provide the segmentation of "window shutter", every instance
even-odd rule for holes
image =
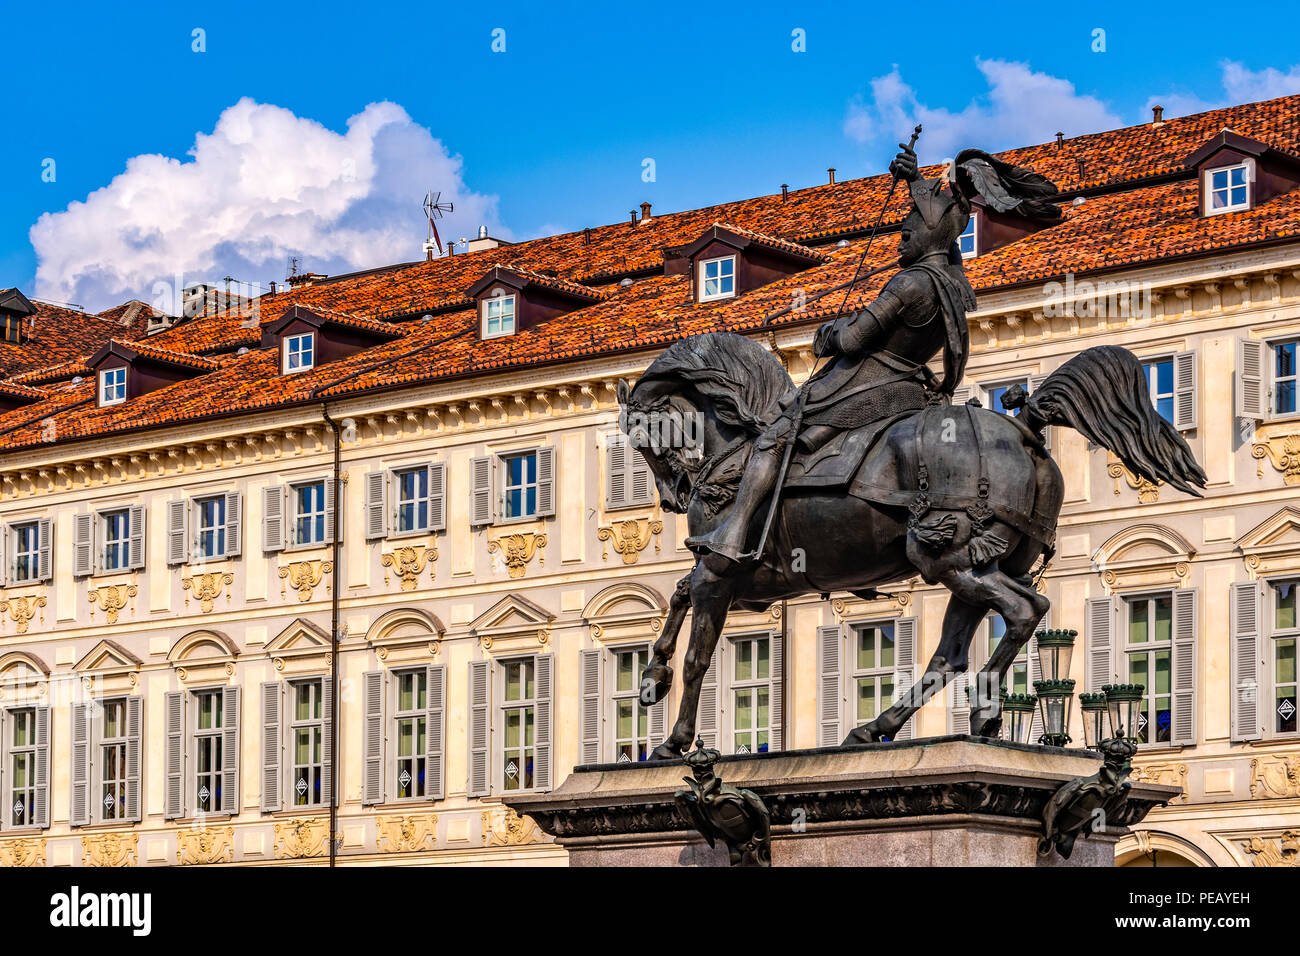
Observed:
[[[239,557],[242,552],[242,492],[230,492],[225,495],[226,535],[224,557]]]
[[[1243,741],[1260,739],[1262,732],[1259,710],[1260,688],[1260,647],[1262,631],[1260,617],[1259,585],[1254,581],[1232,584],[1231,613],[1232,694],[1231,719],[1233,740]]]
[[[384,763],[383,759],[384,721],[385,672],[379,670],[366,672],[363,676],[364,761],[363,798],[363,805],[376,805],[384,802]]]
[[[186,564],[189,556],[188,519],[189,502],[183,498],[167,501],[167,563],[172,566]]]
[[[628,453],[629,477],[628,481],[629,503],[636,505],[650,505],[654,503],[654,486],[652,473],[648,462],[638,449],[629,448]]]
[[[50,518],[43,518],[38,520],[38,580],[42,583],[52,580],[52,523]]]
[[[962,385],[955,388],[951,400],[953,406],[965,405],[973,395],[974,391],[974,386],[970,385]]]
[[[130,526],[129,531],[129,569],[134,570],[142,570],[145,566],[145,551],[144,547],[146,518],[144,508],[138,505],[133,505],[128,509]]]
[[[1044,381],[1048,378],[1048,374],[1038,374],[1029,376],[1027,383],[1027,391],[1031,397],[1040,388]],[[1044,426],[1043,433],[1044,444],[1049,450],[1051,447],[1051,434],[1052,430],[1051,426]]]
[[[471,661],[470,666],[468,745],[469,750],[467,796],[473,797],[486,796],[489,792],[489,745],[490,661]]]
[[[843,684],[842,677],[842,649],[843,637],[841,628],[839,624],[817,627],[819,699],[818,706],[818,746],[824,747],[839,746],[844,738],[841,725]]]
[[[537,477],[538,481],[537,496],[537,514],[540,517],[555,515],[555,470],[554,447],[542,447],[537,449]]]
[[[601,711],[603,703],[601,684],[603,651],[599,649],[580,650],[580,764],[600,763],[602,759],[601,740]]]
[[[552,710],[553,688],[553,655],[536,655],[536,715],[535,738],[536,742],[534,780],[535,789],[548,791],[552,786]]]
[[[95,514],[76,514],[74,518],[73,563],[73,576],[88,576],[92,574],[93,568],[93,533]]]
[[[72,741],[71,793],[70,802],[70,826],[76,826],[90,824],[90,737],[91,723],[89,702],[74,702],[71,707]]]
[[[334,744],[333,729],[334,687],[330,675],[326,674],[321,680],[322,714],[323,723],[322,734],[322,805],[331,806],[333,799],[333,783]]]
[[[969,671],[961,671],[956,674],[951,682],[952,703],[948,708],[948,715],[947,732],[951,734],[968,735],[970,731],[969,718],[970,713],[969,700],[966,690],[969,685]]]
[[[47,706],[37,706],[34,711],[35,723],[35,763],[34,784],[35,794],[34,825],[41,828],[49,828],[50,752],[51,707]]]
[[[607,476],[606,507],[611,509],[625,507],[628,503],[628,481],[627,464],[631,451],[627,442],[621,436],[613,435],[608,439],[606,451],[606,470]]]
[[[337,499],[339,488],[334,476],[332,474],[324,480],[324,503],[325,507],[324,516],[325,534],[324,543],[333,543],[334,539]],[[340,540],[342,540],[342,523],[340,522],[338,530]]]
[[[898,619],[895,623],[895,674],[894,701],[899,698],[900,693],[905,693],[910,689],[914,679],[916,632],[916,617]],[[915,715],[899,729],[895,739],[911,739],[914,734]]]
[[[1235,387],[1235,405],[1237,417],[1259,420],[1267,417],[1267,393],[1264,379],[1265,363],[1264,352],[1265,342],[1247,338],[1239,338],[1237,342],[1237,353]]]
[[[285,548],[285,489],[279,485],[262,488],[263,519],[262,526],[262,549],[267,552],[279,552]]]
[[[12,530],[9,525],[2,525],[0,529],[0,587],[9,585],[15,576],[16,556],[14,549]]]
[[[494,507],[493,486],[493,456],[481,456],[470,459],[471,524],[477,526],[492,524]]]
[[[723,643],[727,638],[719,636],[714,648],[710,663],[701,683],[697,713],[697,737],[702,740],[706,748],[717,749],[719,744],[720,700],[719,684]]]
[[[165,793],[165,819],[175,819],[185,816],[184,800],[185,738],[185,692],[168,692],[165,696],[165,751],[164,760],[166,780]]]
[[[365,477],[364,484],[365,499],[364,504],[365,528],[365,536],[367,540],[374,540],[386,537],[388,533],[388,473],[385,471],[369,472]]]
[[[769,718],[770,727],[769,736],[769,751],[779,751],[784,749],[784,640],[781,632],[773,632],[770,641],[770,666],[771,684]]]
[[[1196,351],[1184,351],[1174,354],[1173,361],[1174,398],[1173,405],[1173,424],[1176,429],[1187,430],[1196,428],[1198,424],[1197,381],[1198,371]]]
[[[430,531],[441,531],[445,529],[446,519],[446,503],[445,482],[446,467],[445,463],[440,462],[428,465],[428,487],[429,491],[428,512],[428,527]]]
[[[1043,679],[1037,648],[1036,631],[1050,629],[1050,617],[1046,614],[1029,639],[1027,648],[1029,685],[1027,689],[1029,694],[1036,694],[1034,683]],[[1041,707],[1036,704],[1031,720],[1030,743],[1038,743],[1040,737],[1046,732],[1042,717]]]
[[[277,681],[261,683],[261,763],[262,767],[260,805],[263,812],[271,812],[281,809],[281,786],[280,782],[282,741],[281,726],[282,684]]]
[[[445,798],[445,701],[446,665],[430,665],[427,670],[426,757],[426,796],[430,799],[438,800]]]
[[[241,808],[239,772],[241,697],[240,688],[236,686],[223,687],[223,720],[221,783],[222,789],[220,806],[221,812],[237,815]]]
[[[1173,680],[1172,713],[1173,720],[1171,738],[1171,743],[1193,745],[1196,741],[1195,721],[1196,703],[1196,643],[1198,626],[1198,593],[1196,589],[1178,589],[1173,592],[1173,607],[1172,676]]]
[[[1087,683],[1089,692],[1100,693],[1103,686],[1114,683],[1113,651],[1115,602],[1109,597],[1088,599],[1086,605],[1085,640],[1088,668]]]
[[[142,815],[141,783],[142,777],[142,733],[143,729],[142,714],[143,697],[138,696],[126,697],[126,711],[127,733],[126,744],[125,819],[131,822],[140,822]]]

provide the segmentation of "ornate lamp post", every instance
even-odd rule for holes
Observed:
[[[1071,740],[1068,733],[1071,705],[1076,681],[1067,677],[1078,632],[1072,629],[1052,629],[1038,632],[1036,637],[1041,679],[1033,683],[1040,705],[1044,731],[1038,742],[1051,746],[1065,747]]]
[[[1028,743],[1031,733],[1032,721],[1037,699],[1034,695],[1016,694],[1003,694],[1001,699],[1005,724],[1009,739],[1018,743]]]
[[[1139,742],[1137,735],[1134,731],[1143,707],[1145,686],[1140,684],[1104,685],[1103,690],[1106,697],[1110,719],[1111,737],[1122,737],[1135,745]]]
[[[1092,750],[1099,750],[1101,741],[1107,738],[1107,727],[1108,713],[1107,698],[1104,693],[1081,693],[1079,697],[1084,728],[1085,746]]]

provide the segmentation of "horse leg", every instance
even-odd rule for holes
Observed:
[[[950,599],[946,609],[940,642],[923,675],[908,691],[875,719],[851,731],[842,743],[846,745],[873,742],[886,738],[893,739],[911,716],[932,696],[943,688],[952,677],[966,669],[971,639],[986,613],[986,607],[969,602],[954,594]]]
[[[690,591],[691,574],[687,573],[677,584],[669,603],[669,611],[661,635],[654,645],[651,659],[643,671],[640,684],[640,697],[645,706],[656,704],[666,696],[671,685],[673,672],[670,662],[675,651],[678,636],[687,612],[691,608]]]
[[[1002,720],[1000,695],[1006,672],[1032,635],[1039,622],[1050,607],[1050,601],[1033,588],[994,567],[978,575],[969,571],[957,572],[958,576],[977,583],[977,587],[989,594],[991,603],[1005,621],[1008,629],[983,670],[976,675],[970,691],[971,734],[978,736],[993,737],[1000,733]]]
[[[693,744],[701,684],[709,666],[732,600],[733,587],[726,576],[716,575],[701,563],[696,566],[691,578],[690,598],[693,614],[690,644],[684,660],[683,675],[683,692],[677,720],[669,737],[651,753],[651,759],[670,759],[678,756]]]

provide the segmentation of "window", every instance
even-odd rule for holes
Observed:
[[[1297,373],[1297,347],[1300,343],[1292,341],[1273,343],[1271,347],[1274,353],[1274,370],[1272,386],[1273,404],[1272,411],[1276,414],[1294,414],[1297,410],[1297,393],[1296,389]]]
[[[219,558],[226,555],[226,536],[227,530],[226,507],[226,497],[222,495],[195,500],[195,506],[198,528],[198,548],[200,558],[207,559]]]
[[[733,752],[738,754],[768,752],[771,746],[771,716],[772,676],[771,643],[767,634],[750,637],[739,637],[732,640],[731,708]]]
[[[327,542],[325,491],[327,486],[323,480],[304,484],[291,486],[291,498],[293,505],[293,544],[298,545],[317,545]]]
[[[194,806],[197,812],[219,812],[222,805],[222,751],[224,734],[223,693],[221,689],[195,692],[195,725],[194,729],[195,751]]]
[[[1212,215],[1240,210],[1249,208],[1249,199],[1250,163],[1246,162],[1232,166],[1209,170],[1205,175],[1206,215]]]
[[[640,698],[640,683],[641,675],[648,662],[649,646],[639,645],[631,648],[617,648],[612,651],[615,671],[615,678],[612,696],[614,736],[614,760],[621,763],[647,760],[650,750],[649,741],[649,709]]]
[[[727,298],[735,295],[735,256],[728,256],[701,261],[699,268],[700,301],[708,301]]]
[[[100,784],[98,801],[103,821],[126,819],[127,813],[127,759],[126,700],[120,698],[101,702],[101,729],[99,749]]]
[[[861,725],[875,718],[892,704],[894,699],[895,643],[895,625],[890,623],[857,626],[853,630],[854,661],[851,676],[856,725]]]
[[[309,332],[286,337],[284,341],[284,372],[287,374],[311,369],[314,365],[314,333]]]
[[[127,369],[123,367],[101,370],[99,376],[100,387],[99,394],[99,406],[108,406],[123,403],[126,399],[126,385]]]
[[[1297,639],[1300,635],[1300,622],[1297,617],[1297,580],[1273,583],[1274,610],[1271,661],[1273,692],[1270,708],[1272,713],[1271,722],[1275,733],[1283,734],[1295,733],[1297,728]]]
[[[100,571],[109,572],[127,569],[130,564],[130,543],[131,535],[129,510],[124,509],[103,513],[99,516],[102,546]]]
[[[33,521],[14,525],[11,529],[11,539],[13,548],[10,581],[15,584],[39,581],[42,577],[40,566],[41,537],[39,522]]]
[[[523,518],[535,516],[538,511],[538,491],[537,452],[532,452],[502,456],[505,473],[503,500],[503,515],[506,520]]]
[[[1033,692],[1030,681],[1029,642],[1026,643],[1004,675],[1003,690],[1010,694],[1028,694]],[[1007,627],[1004,620],[999,614],[990,614],[986,623],[986,653],[983,660],[988,661],[1005,635]]]
[[[21,317],[8,313],[4,313],[0,318],[0,332],[5,342],[18,343],[21,341]]]
[[[429,525],[429,507],[430,499],[429,478],[430,470],[426,467],[395,471],[395,481],[397,498],[396,517],[396,534],[402,534],[426,531]]]
[[[977,214],[972,213],[966,226],[958,237],[957,242],[959,250],[963,259],[972,258],[977,255]]]
[[[8,771],[9,789],[6,814],[10,827],[26,827],[36,825],[37,821],[36,793],[36,769],[37,753],[36,730],[36,712],[33,707],[9,711],[8,716],[10,726],[8,746]]]
[[[1160,416],[1172,424],[1174,423],[1174,364],[1172,358],[1163,358],[1143,362],[1142,367],[1147,377],[1149,391],[1152,403]]]
[[[294,806],[318,806],[323,804],[323,745],[325,726],[322,697],[322,680],[317,679],[291,683],[292,717],[290,723],[290,748],[293,762],[290,777],[290,803]]]
[[[402,672],[397,675],[396,736],[397,742],[395,776],[397,799],[425,797],[426,792],[427,728],[427,671],[423,668],[417,671]]]
[[[1022,379],[1008,381],[993,385],[982,386],[986,400],[986,407],[1002,414],[1012,416],[1016,414],[1015,410],[1006,408],[1003,404],[1003,398],[1010,389],[1017,385],[1024,389],[1028,387],[1027,380]]]
[[[1144,685],[1144,704],[1135,728],[1125,728],[1141,743],[1170,743],[1172,726],[1171,693],[1173,602],[1169,594],[1126,598],[1128,624],[1124,644],[1126,683]]]
[[[535,724],[536,720],[536,701],[535,662],[533,658],[503,662],[504,679],[503,694],[503,717],[502,788],[506,791],[526,790],[534,787],[534,774],[536,755]]]
[[[489,338],[513,334],[515,330],[516,308],[516,297],[512,295],[491,295],[482,301],[482,338]]]

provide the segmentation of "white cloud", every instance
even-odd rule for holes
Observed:
[[[494,235],[509,236],[497,219],[496,197],[470,192],[463,182],[462,161],[395,103],[373,103],[349,120],[342,135],[289,110],[244,98],[224,111],[210,134],[198,133],[187,161],[159,155],[137,155],[112,182],[61,212],[43,214],[29,233],[38,259],[36,294],[101,309],[131,297],[155,301],[157,282],[172,287],[179,272],[185,283],[219,280],[225,276],[262,283],[285,276],[289,256],[301,256],[304,270],[331,274],[418,259],[427,230],[420,205],[426,190],[435,189],[456,208],[438,228],[444,240],[475,233],[480,224],[487,224]]]
[[[938,162],[968,145],[993,150],[1048,141],[1060,130],[1069,136],[1123,126],[1121,119],[1096,97],[1078,93],[1070,81],[1032,70],[1024,63],[976,58],[976,64],[988,86],[987,91],[956,112],[943,107],[930,107],[920,102],[913,88],[904,81],[896,65],[890,73],[872,80],[870,100],[859,99],[851,103],[843,126],[848,137],[874,147],[886,148],[905,141],[918,121],[924,128],[917,148],[923,162]]]
[[[1221,95],[1207,99],[1194,94],[1178,91],[1150,97],[1146,103],[1146,112],[1154,105],[1164,105],[1166,118],[1183,116],[1229,106],[1265,100],[1300,93],[1300,64],[1283,71],[1271,66],[1254,72],[1237,61],[1225,60],[1220,62]]]

